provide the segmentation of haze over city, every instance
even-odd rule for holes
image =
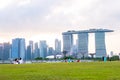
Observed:
[[[101,28],[106,29],[111,29],[115,31],[111,33],[106,33],[106,42],[107,52],[113,51],[115,53],[120,53],[120,6],[120,0],[0,0],[0,42],[11,42],[11,39],[18,37],[22,37],[26,39],[27,40],[26,43],[29,40],[37,41],[42,40],[46,40],[50,46],[54,46],[54,42],[55,38],[62,40],[62,32],[64,32],[70,30],[81,30],[92,29],[97,28],[97,29]],[[90,35],[91,40],[90,45],[91,43],[91,48],[89,49],[93,49],[94,46],[92,46],[94,37],[93,35]]]

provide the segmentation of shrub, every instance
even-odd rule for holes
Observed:
[[[110,61],[114,61],[119,60],[119,56],[114,56],[110,58]]]

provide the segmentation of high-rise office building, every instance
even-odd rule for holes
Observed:
[[[34,51],[34,56],[35,58],[40,57],[39,46],[38,48],[38,43],[36,41]]]
[[[3,60],[3,44],[0,44],[0,60]]]
[[[34,49],[33,42],[31,39],[29,42],[29,45],[31,49],[31,56],[33,60],[34,58],[34,52],[33,49],[34,51],[33,47]]]
[[[33,48],[33,41],[29,41],[29,45],[27,46],[26,55],[26,60],[33,60],[34,59]]]
[[[31,47],[30,45],[27,46],[26,55],[26,59],[27,61],[32,60],[32,56]]]
[[[17,39],[13,39],[12,42],[12,47],[11,54],[11,58],[14,58],[12,59],[20,57],[20,51],[19,46],[20,48],[20,44],[19,40],[20,42],[19,38],[15,38]]]
[[[49,47],[48,50],[48,52],[47,56],[51,55],[55,55],[54,52],[54,51],[53,47]]]
[[[55,54],[60,54],[61,52],[61,41],[57,39],[55,39]]]
[[[73,45],[73,35],[71,34],[63,34],[63,51],[67,51],[67,53],[69,53],[71,49],[71,48]]]
[[[25,59],[25,39],[23,38],[16,38],[12,40],[12,46],[11,53],[11,57],[12,59],[19,58]]]
[[[21,38],[20,41],[20,57],[23,59],[25,59],[25,54],[26,46],[25,48],[26,43],[25,45],[25,39]]]
[[[9,60],[10,56],[11,45],[8,41],[8,43],[3,43],[3,48],[4,46],[3,51],[3,60]]]
[[[45,58],[46,58],[47,54],[47,45],[45,40],[41,41],[40,42],[40,57]]]
[[[3,43],[1,44],[0,45],[0,58],[2,61],[9,60],[10,56],[10,52],[11,46],[9,43]]]

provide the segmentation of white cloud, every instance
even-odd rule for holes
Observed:
[[[6,7],[7,6],[12,3],[13,0],[0,0],[0,9],[2,9]]]
[[[12,5],[18,5],[19,6],[27,4],[31,2],[31,0],[0,0],[0,10],[2,10],[6,8],[6,7],[10,7]]]
[[[86,0],[88,1],[82,0],[63,0],[59,1],[53,0],[50,1],[46,0],[12,0],[12,5],[8,5],[10,6],[4,9],[5,10],[0,11],[0,17],[1,17],[0,21],[0,25],[5,27],[1,28],[5,31],[13,31],[15,30],[13,29],[17,27],[19,29],[16,31],[23,31],[27,29],[28,29],[28,31],[39,29],[41,32],[41,30],[47,32],[46,28],[48,28],[50,32],[55,31],[56,27],[61,31],[65,29],[76,29],[81,28],[79,29],[96,28],[98,27],[103,28],[113,28],[113,25],[115,29],[118,29],[119,23],[119,3],[120,1],[118,0],[112,1],[114,0]],[[12,28],[7,30],[8,26]],[[112,26],[112,27],[108,27],[111,26]]]

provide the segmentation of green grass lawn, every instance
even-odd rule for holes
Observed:
[[[81,63],[46,63],[30,64],[0,64],[0,80],[120,80],[120,62],[83,62]]]

